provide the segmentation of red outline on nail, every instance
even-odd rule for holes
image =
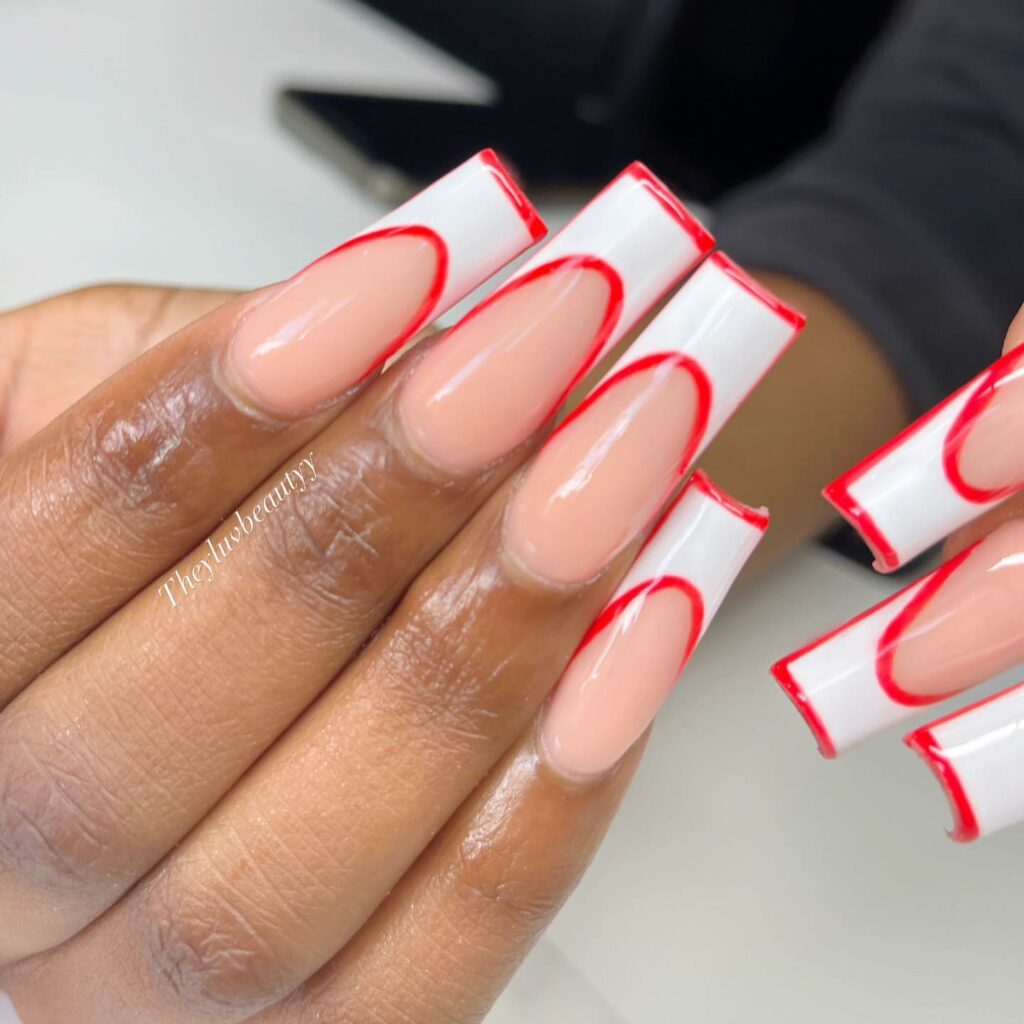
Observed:
[[[699,490],[709,498],[731,513],[742,519],[763,534],[770,526],[770,514],[768,509],[763,507],[758,509],[746,505],[722,489],[702,470],[696,470],[679,492],[667,505],[650,530],[637,556],[637,559],[656,537],[679,505],[691,489]]]
[[[705,605],[702,593],[691,581],[683,577],[667,574],[643,581],[609,603],[587,631],[573,655],[573,660],[600,634],[610,626],[637,600],[644,600],[662,590],[673,589],[680,591],[688,598],[692,611],[691,632],[677,672],[682,672],[698,644],[704,627]]]
[[[759,301],[791,326],[796,334],[803,330],[808,318],[797,309],[785,303],[748,273],[720,249],[709,257],[709,261],[717,266],[727,275]]]
[[[1007,354],[981,375],[980,381],[952,425],[945,441],[943,452],[943,464],[946,475],[955,490],[968,501],[979,504],[987,504],[1004,500],[1024,489],[1024,482],[993,490],[984,490],[968,483],[961,472],[959,464],[964,445],[975,424],[997,395],[999,386],[1024,364],[1024,348],[1018,348]]]
[[[448,331],[437,345],[448,345],[458,332],[504,298],[539,279],[566,270],[588,270],[600,274],[608,284],[609,294],[603,320],[583,361],[545,415],[545,420],[561,406],[569,394],[596,363],[619,324],[624,304],[624,284],[618,272],[609,264],[600,258],[592,255],[570,255],[544,263],[523,274],[514,278],[476,306]]]
[[[835,637],[853,628],[869,617],[873,616],[901,598],[905,593],[908,587],[860,613],[832,630],[802,646],[777,662],[770,670],[777,682],[781,685],[804,718],[818,742],[823,756],[830,759],[837,757],[836,748],[823,722],[803,688],[792,673],[792,664],[830,641]]]
[[[630,177],[644,185],[671,217],[680,225],[693,241],[699,253],[703,256],[712,251],[716,243],[714,237],[663,181],[654,174],[646,165],[639,161],[635,161],[622,172],[619,178],[626,176]]]
[[[836,759],[837,749],[824,723],[803,689],[792,674],[790,664],[797,657],[795,655],[782,660],[771,668],[772,675],[804,720],[815,739],[821,756],[827,759]]]
[[[425,299],[410,322],[387,348],[380,353],[372,364],[352,386],[363,381],[430,322],[447,285],[450,261],[447,243],[435,230],[422,225],[409,225],[390,227],[365,233],[352,238],[314,260],[291,279],[295,280],[303,276],[314,267],[356,246],[374,242],[380,239],[409,236],[425,239],[434,247],[437,263],[434,277]]]
[[[929,726],[922,727],[904,737],[903,743],[925,762],[941,787],[949,804],[955,827],[947,835],[956,842],[965,843],[977,840],[980,836],[980,829],[975,812],[960,778],[952,761],[935,738],[933,730],[936,726],[971,709],[967,708]]]
[[[850,488],[896,449],[902,446],[913,436],[925,429],[953,403],[963,397],[965,393],[983,390],[1024,361],[1024,349],[1015,349],[998,360],[986,371],[947,398],[824,488],[823,495],[860,534],[878,560],[880,569],[890,572],[903,564],[893,547],[872,517],[850,494]],[[969,423],[963,414],[974,405],[975,393],[955,420],[944,440],[942,456],[945,476],[957,494],[973,503],[986,503],[1003,498],[1024,489],[1024,484],[1013,488],[995,498],[984,497],[985,493],[972,488],[960,479],[958,470],[949,471],[952,461],[956,459],[974,420],[984,409],[975,407]]]
[[[678,473],[680,479],[693,461],[705,434],[712,404],[713,386],[702,366],[688,354],[677,352],[651,354],[630,363],[598,385],[559,425],[548,440],[547,445],[571,424],[585,413],[613,387],[630,377],[665,363],[671,363],[674,368],[686,371],[693,381],[696,391],[696,403],[694,427],[680,458]]]
[[[951,692],[929,695],[919,695],[903,690],[895,681],[893,666],[896,652],[907,630],[948,580],[977,548],[976,543],[913,586],[921,586],[919,590],[905,606],[886,626],[879,641],[876,657],[876,674],[880,687],[893,702],[908,707],[922,707],[941,702],[971,687],[969,686]]]
[[[478,153],[478,158],[493,171],[496,180],[512,202],[530,234],[533,242],[537,242],[548,233],[548,227],[532,203],[493,149],[487,148]]]

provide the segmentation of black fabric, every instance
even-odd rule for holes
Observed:
[[[721,247],[750,268],[787,273],[830,294],[866,327],[888,354],[920,412],[951,392],[997,357],[1005,330],[1024,298],[1024,0],[919,0],[892,28],[855,76],[839,105],[829,135],[772,176],[727,198],[716,216],[715,231]]]

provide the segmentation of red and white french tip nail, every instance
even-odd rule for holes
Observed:
[[[875,555],[877,567],[885,572],[897,569],[1024,487],[1024,448],[1006,441],[1020,436],[1024,426],[1024,347],[1010,352],[879,450],[825,488],[823,494],[860,533]]]
[[[725,257],[717,254],[705,261],[582,403],[557,428],[529,468],[511,504],[506,533],[518,563],[543,579],[574,584],[592,577],[648,525],[704,449],[798,333],[803,319],[757,285]]]
[[[552,766],[566,776],[591,776],[611,769],[645,730],[672,689],[744,564],[763,537],[769,521],[765,510],[748,508],[718,489],[703,473],[696,473],[660,521],[616,593],[588,631],[544,712],[540,732],[543,750]]]
[[[424,311],[420,327],[425,326],[444,313],[547,234],[547,227],[535,208],[492,149],[479,153],[376,222],[366,233],[416,231],[431,233],[444,254],[443,269],[435,285],[433,307]]]
[[[506,288],[560,270],[583,266],[604,276],[609,286],[608,314],[599,336],[577,378],[622,338],[667,292],[714,248],[714,238],[672,192],[642,164],[637,161],[621,173],[510,278]]]
[[[778,662],[771,671],[806,721],[824,757],[833,758],[868,737],[910,717],[922,707],[936,704],[1005,669],[1004,613],[1014,599],[1015,532],[1004,528],[903,590]]]
[[[686,438],[678,439],[680,474],[690,467],[801,332],[806,319],[761,286],[722,252],[717,252],[704,262],[607,374],[576,414],[612,387],[640,372],[653,378],[668,369],[690,379],[693,413]]]
[[[925,761],[946,793],[952,812],[954,825],[949,834],[955,841],[968,842],[1024,821],[1024,688],[1024,684],[955,712],[908,735],[904,742]]]
[[[530,246],[546,231],[541,219],[492,152],[473,157],[360,234],[321,257],[288,280],[269,289],[244,315],[227,351],[227,369],[245,400],[276,414],[303,415],[348,391],[385,363],[404,344]]]

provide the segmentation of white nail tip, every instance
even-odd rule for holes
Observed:
[[[910,734],[904,742],[929,765],[947,795],[954,821],[951,837],[958,841],[967,842],[1019,823],[1024,819],[1024,684],[952,714]]]
[[[440,316],[516,257],[529,248],[546,229],[536,212],[507,171],[490,151],[484,151],[467,161],[379,220],[365,234],[393,228],[418,227],[431,231],[444,242],[446,256],[446,272],[428,320]]]
[[[859,532],[875,554],[880,568],[891,572],[941,542],[945,537],[995,506],[1019,488],[1014,487],[993,495],[975,491],[963,480],[957,468],[957,452],[967,432],[985,407],[987,395],[1024,364],[1024,348],[1010,353],[825,489],[824,495]]]
[[[767,510],[748,508],[717,488],[705,474],[699,472],[694,475],[654,529],[644,547],[612,599],[611,605],[639,587],[668,578],[678,578],[700,595],[702,616],[699,636],[703,635],[739,573],[761,540],[768,526]]]
[[[619,316],[594,360],[614,346],[678,280],[703,259],[714,243],[711,236],[662,183],[638,163],[620,174],[514,275],[513,281],[557,260],[585,257],[602,261],[612,272],[621,293]]]

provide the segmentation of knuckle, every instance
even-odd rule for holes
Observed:
[[[375,444],[354,444],[329,466],[318,467],[316,487],[301,488],[287,481],[287,474],[268,489],[267,502],[273,494],[274,513],[266,516],[261,532],[264,570],[289,587],[289,591],[318,612],[348,607],[358,599],[360,603],[381,591],[381,568],[384,544],[378,538],[387,531],[390,519],[385,501],[373,483],[388,471],[382,463],[387,457]]]
[[[123,814],[115,795],[59,728],[44,737],[20,728],[19,717],[13,715],[0,726],[0,859],[8,870],[34,884],[61,891],[120,893],[130,873],[126,865],[117,863],[115,851],[121,848]]]
[[[188,885],[171,868],[158,874],[146,892],[146,915],[149,921],[147,947],[149,962],[160,987],[185,1007],[202,1015],[253,1014],[285,995],[292,988],[288,970],[280,954],[277,930],[268,915],[228,883]]]
[[[499,856],[486,845],[467,843],[460,849],[458,860],[449,877],[451,891],[458,906],[481,926],[502,936],[536,932],[545,926],[557,912],[564,898],[564,893],[557,880],[546,872],[539,872],[518,864],[516,859]]]

